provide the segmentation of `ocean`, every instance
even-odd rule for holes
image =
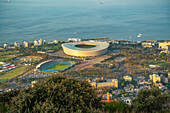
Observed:
[[[31,41],[40,39],[46,39],[47,41],[56,40],[62,40],[75,37],[76,38],[86,38],[109,37],[110,39],[117,40],[123,39],[130,40],[166,40],[170,39],[170,0],[10,0],[10,3],[4,2],[5,0],[0,0],[0,44],[7,43],[11,44],[15,42]],[[139,39],[137,36],[138,34],[143,34]],[[132,39],[128,39],[131,35]]]

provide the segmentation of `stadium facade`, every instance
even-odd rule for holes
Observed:
[[[97,56],[107,53],[107,52],[109,45],[107,42],[92,42],[86,41],[88,42],[80,42],[70,43],[66,43],[62,44],[62,48],[63,48],[65,54],[73,56],[87,57],[92,56]]]

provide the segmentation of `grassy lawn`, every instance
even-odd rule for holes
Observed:
[[[41,48],[48,49],[56,49],[61,47],[62,46],[58,44],[56,45],[46,45]]]
[[[9,60],[16,57],[11,56],[0,56],[0,62],[8,61]]]
[[[53,70],[62,70],[70,66],[72,64],[57,64],[48,68],[46,69]]]
[[[20,67],[12,70],[4,73],[2,74],[0,74],[0,82],[5,81],[8,79],[10,79],[17,76],[29,68],[24,66],[22,67]]]
[[[17,50],[15,51],[10,51],[4,52],[0,52],[0,62],[8,61],[9,60],[15,57],[9,55],[15,55],[21,53]]]
[[[45,50],[58,50],[62,49],[61,45],[59,44],[50,44],[48,45],[44,45],[39,48],[35,49],[35,51],[39,51],[42,50],[40,51]]]
[[[15,51],[10,51],[4,52],[0,52],[0,56],[9,55],[17,54],[21,53],[17,50]]]
[[[145,62],[147,66],[152,65],[158,65],[163,66],[161,65],[165,66],[170,67],[170,63],[169,62],[165,62],[153,61],[147,61]]]

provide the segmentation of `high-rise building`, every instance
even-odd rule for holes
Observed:
[[[14,42],[14,46],[17,47],[17,42]]]
[[[33,46],[33,42],[31,41],[27,42],[29,43],[29,46]]]
[[[37,40],[34,40],[34,46],[38,46],[39,45]]]
[[[45,39],[43,42],[43,45],[46,45],[47,43],[47,41]]]
[[[43,42],[41,38],[39,41],[39,45],[43,45]]]
[[[26,41],[24,41],[24,47],[28,47],[29,45],[30,44]]]
[[[4,49],[7,49],[8,47],[8,45],[6,44],[4,44]]]
[[[14,42],[14,46],[16,47],[20,47],[20,44],[18,42]]]

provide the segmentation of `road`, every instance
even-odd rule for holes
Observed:
[[[122,89],[121,83],[120,79],[124,76],[125,76],[125,75],[127,72],[127,70],[125,66],[124,67],[125,62],[123,61],[121,62],[119,62],[119,63],[116,70],[112,70],[112,73],[114,73],[118,75],[118,89]],[[120,72],[116,72],[119,70],[120,70]]]

